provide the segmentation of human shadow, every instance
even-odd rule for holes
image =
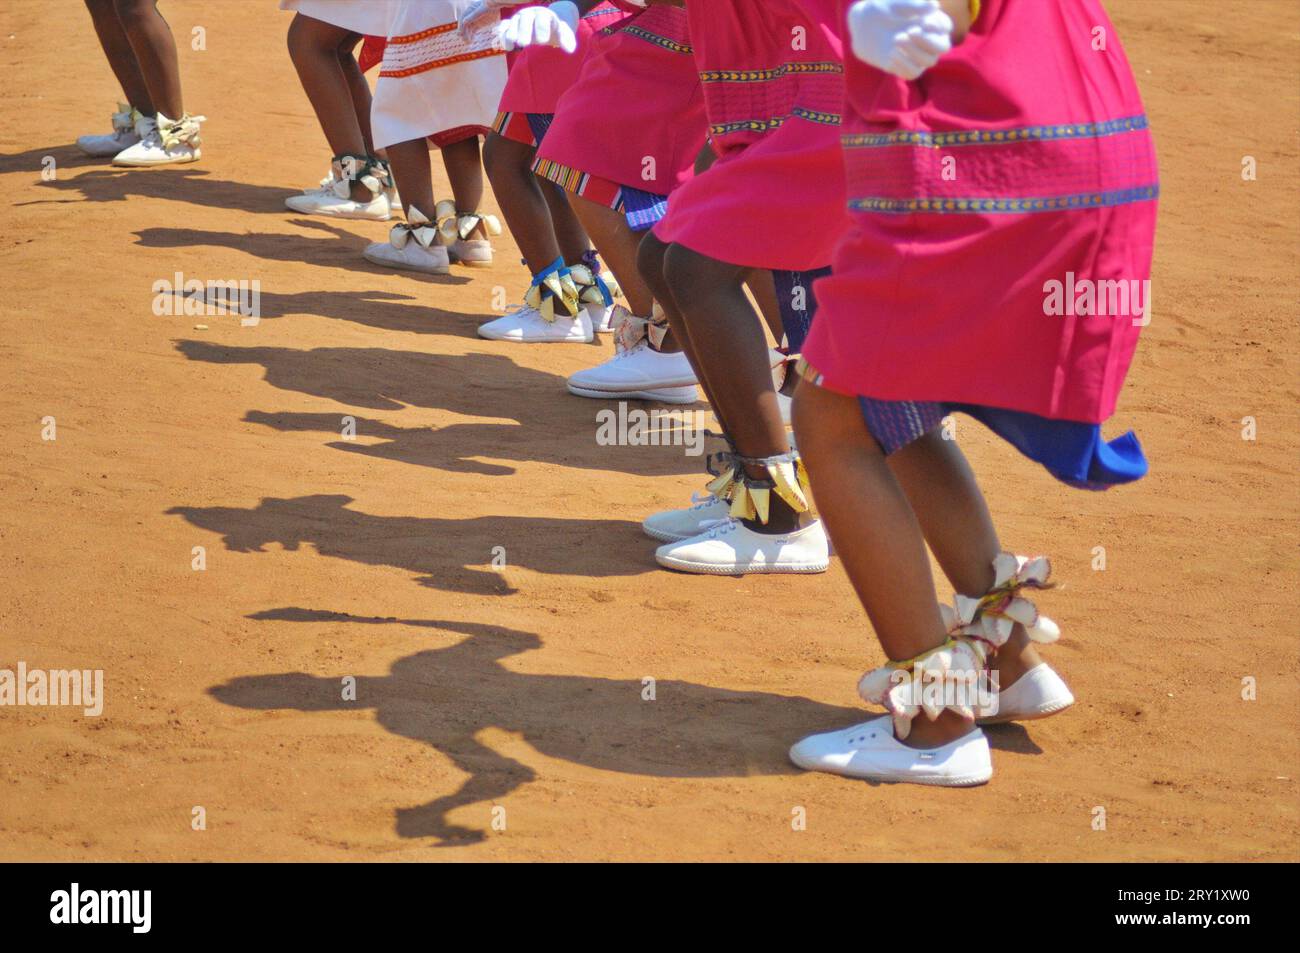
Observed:
[[[91,164],[105,166],[81,172],[76,177],[59,177],[39,183],[39,187],[58,193],[69,194],[72,200],[95,202],[119,202],[134,197],[176,200],[206,207],[261,213],[285,214],[284,198],[299,191],[291,188],[258,185],[219,178],[204,169],[191,166],[171,166],[155,169],[111,167],[111,159],[91,159],[86,163],[75,162],[74,156],[81,155],[77,150],[58,149],[51,151],[33,150],[17,155],[0,157],[0,172],[20,171],[34,161],[33,169],[39,173],[41,156],[54,154],[58,168],[79,168]],[[66,199],[44,198],[15,204],[28,205],[70,200]]]
[[[516,461],[543,462],[579,468],[653,476],[702,472],[701,437],[703,419],[680,417],[685,408],[673,407],[674,414],[652,429],[664,438],[659,444],[611,445],[601,441],[598,412],[617,408],[617,403],[570,396],[559,375],[519,365],[507,356],[493,353],[443,354],[375,348],[323,348],[245,347],[182,339],[175,345],[188,359],[217,364],[256,364],[264,367],[264,380],[273,387],[328,399],[354,407],[386,411],[412,407],[439,409],[482,420],[437,427],[399,427],[363,418],[356,421],[357,437],[375,436],[388,442],[376,444],[339,440],[329,445],[344,451],[455,472],[504,475],[516,472],[511,466],[472,460],[481,455]],[[341,434],[341,416],[330,414],[265,413],[250,410],[247,420],[286,431],[318,430],[322,433]]]
[[[652,778],[737,778],[798,773],[785,754],[790,744],[810,732],[850,725],[869,717],[863,710],[760,691],[738,691],[673,679],[643,681],[654,673],[637,671],[619,679],[578,675],[529,674],[504,667],[501,660],[542,647],[540,638],[533,633],[473,623],[432,620],[441,631],[467,636],[453,644],[412,654],[396,661],[387,674],[356,676],[355,701],[342,701],[340,676],[318,677],[298,672],[239,677],[208,690],[221,703],[247,709],[321,711],[372,708],[380,725],[395,734],[430,746],[469,776],[456,790],[396,811],[396,833],[404,838],[436,838],[439,847],[485,840],[485,831],[451,822],[447,815],[461,807],[497,802],[537,776],[533,768],[495,749],[479,735],[489,728],[515,733],[541,755],[600,770]]]
[[[136,232],[137,244],[143,247],[170,249],[202,247],[219,247],[241,252],[266,261],[309,265],[356,272],[374,276],[395,274],[393,269],[378,266],[366,260],[361,254],[369,240],[336,225],[304,219],[293,219],[290,223],[322,234],[317,236],[285,231],[255,231],[235,232],[173,227],[146,228]],[[432,275],[403,271],[402,276],[421,282],[451,286],[468,284],[471,279],[460,274]]]
[[[22,152],[0,154],[0,174],[30,172],[37,184],[48,185],[53,183],[42,178],[42,173],[46,167],[46,158],[53,158],[56,179],[52,181],[57,183],[58,177],[64,170],[84,168],[94,166],[104,166],[111,162],[111,157],[99,158],[86,155],[72,143],[53,147],[29,149]],[[71,198],[67,201],[77,201]]]
[[[391,567],[413,574],[420,585],[447,591],[502,596],[514,592],[501,572],[487,567],[503,548],[505,564],[547,574],[597,578],[638,575],[656,570],[636,524],[632,521],[510,516],[465,518],[378,516],[351,509],[352,497],[321,494],[288,499],[268,497],[252,508],[175,506],[165,511],[220,536],[229,551],[246,553],[265,552],[268,545],[277,544],[290,552],[308,544],[321,555],[366,565]]]
[[[414,295],[380,291],[313,291],[294,293],[281,293],[259,289],[259,318],[275,319],[293,315],[310,315],[345,321],[382,330],[473,337],[478,325],[492,318],[492,314],[470,314],[460,311],[451,311],[418,303],[405,304],[399,302],[419,302]],[[244,301],[238,290],[205,289],[199,300],[220,305],[238,305]],[[196,295],[173,289],[172,294],[177,300],[176,313],[181,313],[184,300]]]

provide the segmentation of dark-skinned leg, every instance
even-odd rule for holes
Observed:
[[[728,433],[738,452],[747,457],[761,458],[789,453],[790,447],[772,379],[769,349],[754,309],[744,292],[743,283],[750,269],[709,258],[676,243],[669,247],[665,257],[665,278],[683,329],[688,336],[693,365],[728,424]],[[799,514],[774,495],[767,524],[746,520],[749,529],[783,535],[799,527]],[[744,470],[752,478],[762,480],[769,478],[765,467],[747,463]]]
[[[128,36],[117,14],[114,0],[85,0],[101,47],[129,105],[147,115],[154,115],[156,111],[148,91],[148,87],[141,72]]]
[[[677,307],[665,275],[665,262],[669,246],[658,239],[651,231],[646,231],[640,242],[637,259],[639,273],[652,293],[652,297],[659,302],[668,320],[671,335],[678,345],[686,354],[717,420],[724,432],[731,433],[724,410],[715,399],[708,382],[700,373],[700,365],[693,351],[690,337],[681,314]]]
[[[555,235],[551,210],[541,190],[547,183],[541,181],[533,174],[531,166],[535,153],[534,147],[503,137],[494,132],[489,134],[483,149],[482,159],[496,198],[530,272],[535,275],[547,268],[562,254]],[[457,199],[458,210],[471,211],[476,207],[462,207]]]
[[[857,399],[833,393],[803,381],[793,404],[795,431],[823,522],[885,653],[893,660],[909,659],[941,645],[946,638],[920,522],[878,444],[867,431]],[[932,723],[924,715],[916,718],[905,744],[919,748],[938,747],[971,731],[971,725],[949,710]]]
[[[571,205],[604,262],[611,270],[622,288],[623,295],[634,315],[646,317],[652,314],[655,295],[639,270],[638,259],[643,237],[647,234],[633,231],[623,213],[573,194],[570,198]],[[664,353],[675,353],[683,350],[675,335],[669,330],[658,350]]]
[[[155,0],[115,0],[115,10],[129,41],[155,110],[174,120],[184,116],[184,110],[176,47],[170,28],[157,9]]]
[[[352,111],[360,130],[366,154],[376,154],[373,142],[370,119],[372,104],[372,92],[355,56],[355,49],[362,38],[357,34],[349,34],[349,39],[343,41],[337,50],[337,58],[346,80],[352,105]]]
[[[921,525],[926,540],[955,591],[975,599],[987,593],[994,583],[993,558],[1002,550],[986,501],[962,452],[954,440],[946,439],[938,429],[893,453],[888,459],[890,468],[905,491]],[[1008,688],[1022,675],[1042,661],[1022,626],[1017,625],[1008,643],[997,652],[995,662],[1000,688]]]
[[[347,74],[340,61],[339,50],[350,42],[354,45],[359,35],[310,17],[296,14],[288,29],[287,42],[289,51],[304,90],[313,108],[333,155],[367,155],[369,151],[356,115],[355,105]],[[368,189],[357,180],[351,183],[351,197],[357,201],[368,201],[371,197]]]
[[[435,217],[435,202],[431,177],[431,165],[428,140],[422,138],[390,145],[386,149],[396,185],[406,208],[414,207],[432,222]]]
[[[458,142],[442,147],[442,156],[458,212],[473,212],[479,210],[484,195],[483,168],[478,137],[472,136]],[[481,222],[466,239],[486,239],[490,236]]]
[[[566,265],[573,265],[581,263],[585,254],[592,248],[592,243],[586,231],[571,205],[565,192],[552,183],[538,179],[542,194],[549,209],[553,232]]]

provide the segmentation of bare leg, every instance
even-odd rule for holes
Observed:
[[[347,82],[351,100],[353,113],[359,126],[366,153],[372,155],[376,153],[373,143],[370,120],[372,97],[370,86],[360,68],[354,53],[355,48],[360,38],[358,34],[349,34],[356,39],[349,43],[345,41],[337,50],[337,57]]]
[[[449,179],[458,212],[473,212],[479,210],[483,197],[483,167],[477,135],[458,142],[442,147],[442,157]],[[474,239],[486,239],[490,236],[481,222],[467,238]]]
[[[428,139],[421,138],[387,146],[387,152],[396,185],[406,209],[414,207],[432,222],[435,217],[435,202],[432,183]]]
[[[889,466],[906,493],[911,506],[919,519],[925,538],[956,592],[976,598],[988,592],[994,582],[993,559],[1002,549],[985,500],[958,445],[935,430],[888,457]],[[1022,627],[1018,625],[1008,643],[997,654],[995,664],[1001,688],[1006,688],[1041,660]]]
[[[157,9],[155,0],[115,0],[117,15],[130,42],[140,72],[147,86],[154,107],[171,119],[179,119],[184,113],[176,46],[169,27]]]
[[[571,205],[565,192],[554,184],[546,181],[540,181],[542,194],[550,210],[550,216],[555,236],[566,264],[572,265],[581,262],[585,254],[591,249],[592,245],[587,233]]]
[[[650,316],[653,307],[654,295],[637,268],[637,258],[642,236],[631,229],[624,214],[575,194],[571,199],[571,206],[601,257],[614,274],[633,313],[639,316]],[[680,350],[679,344],[660,349],[668,351]]]
[[[129,39],[117,15],[114,0],[85,0],[101,47],[129,105],[147,115],[154,115],[155,109]]]
[[[892,473],[877,442],[868,434],[857,399],[825,390],[805,382],[800,385],[794,406],[794,420],[800,451],[807,466],[820,513],[837,552],[886,654],[893,660],[908,659],[941,645],[947,636],[939,610],[921,526],[902,487]],[[968,732],[972,726],[947,710],[934,723],[923,717],[916,718],[905,744],[921,748],[940,746]]]
[[[781,342],[785,332],[773,276],[770,270],[756,269],[750,271],[746,277],[746,284],[752,294],[761,313],[776,342]]]
[[[548,268],[562,253],[554,231],[552,213],[542,193],[542,186],[549,184],[539,181],[530,168],[536,150],[531,147],[491,132],[483,149],[483,162],[498,202],[529,270],[535,275]],[[457,197],[458,210],[471,211],[477,206],[462,207]],[[577,259],[565,258],[568,264],[581,258],[580,251]]]
[[[665,260],[669,246],[660,241],[651,231],[647,231],[641,239],[637,255],[638,271],[655,299],[659,302],[669,322],[670,332],[678,347],[685,352],[717,420],[724,431],[730,434],[731,430],[723,408],[715,399],[708,380],[700,372],[700,365],[692,348],[692,343],[688,335],[665,276]]]
[[[290,24],[287,38],[288,48],[304,91],[308,96],[333,155],[368,155],[367,143],[357,120],[354,101],[347,74],[340,60],[340,50],[350,42],[355,45],[358,35],[298,13]],[[351,195],[354,200],[363,201],[370,199],[369,192],[358,180],[351,183]]]
[[[639,252],[640,270],[668,318],[671,329],[691,363],[715,413],[739,453],[749,457],[767,457],[788,453],[790,448],[773,385],[767,345],[742,285],[747,269],[710,259],[678,245],[665,246],[653,233],[646,234]],[[801,516],[780,499],[772,496],[768,521],[746,520],[745,525],[758,533],[785,534],[797,528]],[[746,463],[745,472],[753,479],[768,479],[766,468]]]

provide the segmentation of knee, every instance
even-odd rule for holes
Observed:
[[[827,400],[839,395],[832,395],[805,379],[801,379],[794,395],[791,411],[791,422],[801,454],[816,457],[820,448],[827,418]]]
[[[114,0],[114,8],[123,26],[129,28],[142,22],[154,9],[154,0]]]
[[[484,170],[494,183],[499,180],[507,171],[510,165],[508,143],[504,138],[494,132],[486,136],[482,151],[482,161]]]

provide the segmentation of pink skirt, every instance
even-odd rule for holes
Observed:
[[[686,13],[673,7],[657,6],[611,25],[599,32],[577,82],[560,98],[554,120],[539,151],[539,164],[577,171],[611,182],[666,196],[692,176],[694,162],[705,140],[705,119],[703,99],[691,52]]]
[[[959,402],[1031,413],[1053,419],[1098,423],[1111,416],[1147,314],[1158,179],[1152,142],[1139,94],[1121,45],[1098,0],[988,0],[968,39],[913,84],[854,62],[849,64],[844,146],[852,224],[836,251],[832,275],[815,285],[819,311],[802,353],[829,389],[876,399]],[[1091,49],[1097,26],[1105,32],[1106,51]]]
[[[626,14],[610,3],[601,3],[581,18],[579,22],[577,53],[570,54],[554,47],[527,47],[511,60],[508,80],[498,110],[503,113],[554,113],[560,98],[575,82],[593,45],[592,36],[606,26],[625,18]]]
[[[841,42],[835,34],[833,3],[826,0],[769,0],[760,5],[737,0],[712,0],[688,5],[696,62],[703,89],[716,162],[674,195],[666,216],[653,230],[659,239],[729,263],[760,268],[803,271],[828,266],[840,231],[846,226],[843,166],[839,148],[839,127],[844,91]]]

